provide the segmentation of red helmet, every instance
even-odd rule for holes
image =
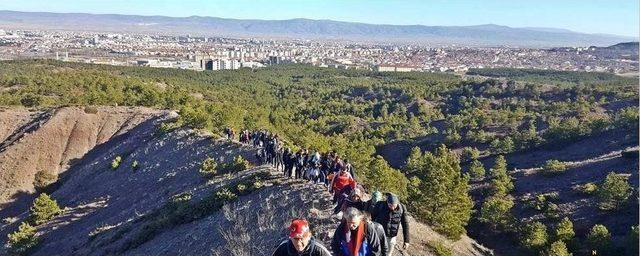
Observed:
[[[303,219],[294,219],[289,227],[290,234],[290,238],[303,238],[306,233],[309,232],[309,226],[307,221]]]

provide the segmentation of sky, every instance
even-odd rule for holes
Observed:
[[[458,26],[488,24],[495,24],[513,27],[539,27],[562,28],[584,33],[602,33],[638,37],[640,29],[640,0],[464,0],[303,0],[74,0],[0,0],[0,10],[62,12],[74,12],[108,14],[159,15],[178,17],[185,17],[193,15],[243,19],[260,19],[277,20],[297,18],[324,19],[380,24],[444,26]]]

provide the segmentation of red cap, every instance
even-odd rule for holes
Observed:
[[[309,226],[307,221],[303,219],[294,219],[291,224],[289,228],[290,234],[290,238],[303,238],[305,234],[305,233],[309,232]]]

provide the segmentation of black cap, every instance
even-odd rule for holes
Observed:
[[[387,203],[392,204],[399,204],[399,200],[397,196],[395,194],[391,193],[389,193],[387,197]]]

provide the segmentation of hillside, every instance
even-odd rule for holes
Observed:
[[[355,40],[393,41],[416,42],[439,44],[492,45],[527,46],[607,46],[624,41],[637,40],[633,38],[613,35],[587,34],[565,30],[536,28],[515,28],[490,24],[473,26],[434,26],[412,25],[384,25],[324,20],[297,19],[285,20],[245,20],[195,16],[187,17],[144,16],[105,14],[24,12],[8,11],[0,11],[0,28],[41,29],[54,29],[84,31],[117,32],[185,34],[213,36],[260,37]]]
[[[13,160],[22,148],[32,148],[28,155],[37,156],[50,154],[64,156],[58,165],[36,160],[60,173],[60,179],[48,190],[58,203],[65,208],[62,214],[50,221],[37,227],[41,242],[33,255],[188,255],[267,255],[285,236],[286,223],[294,216],[303,216],[309,219],[318,238],[327,244],[338,222],[331,214],[333,206],[327,192],[318,186],[286,180],[269,166],[255,166],[240,172],[219,175],[211,179],[204,178],[198,172],[201,161],[210,156],[224,163],[238,154],[254,162],[255,148],[220,139],[188,129],[178,129],[167,133],[159,131],[160,124],[175,119],[174,113],[143,108],[111,107],[99,107],[96,113],[85,113],[84,108],[68,107],[44,111],[52,114],[20,139],[6,146],[0,157]],[[0,208],[0,216],[4,221],[0,227],[0,236],[5,244],[6,234],[16,229],[19,222],[25,219],[27,208],[33,195],[30,187],[33,177],[31,161],[0,161],[0,168],[6,171],[10,166],[22,171],[14,179],[20,186],[7,193],[7,198],[21,198],[3,204]],[[452,248],[456,255],[484,255],[488,250],[465,236],[457,242],[453,242],[432,231],[428,226],[412,220],[413,246],[402,255],[431,255],[429,248],[436,242]],[[225,187],[233,187],[240,183],[252,185],[257,181],[263,185],[219,208],[213,205],[203,206],[214,193]],[[3,123],[33,123],[43,111],[32,112],[21,108],[9,108],[3,110]],[[43,138],[55,138],[68,141],[60,152],[43,146]],[[111,169],[111,162],[117,156],[124,158],[117,169]],[[20,125],[14,125],[7,133],[21,133]],[[162,219],[190,215],[167,223]],[[201,206],[205,213],[200,214],[193,210]],[[2,179],[2,185],[7,186],[8,182]],[[133,167],[134,160],[139,167]]]

